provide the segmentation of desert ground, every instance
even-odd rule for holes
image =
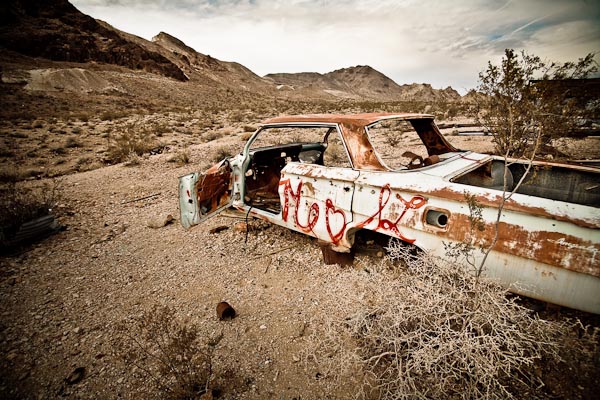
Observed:
[[[38,187],[56,192],[54,212],[63,229],[53,236],[1,257],[0,343],[2,350],[0,391],[2,398],[163,398],[171,394],[151,379],[160,374],[160,363],[136,346],[164,306],[169,314],[164,326],[193,326],[206,349],[210,349],[212,396],[229,399],[348,399],[360,391],[355,375],[334,373],[319,363],[329,321],[346,318],[373,301],[373,284],[379,279],[398,279],[385,258],[360,253],[353,268],[324,264],[317,243],[305,236],[257,221],[245,222],[242,215],[221,215],[188,231],[178,224],[177,177],[206,168],[225,154],[237,153],[262,116],[252,112],[222,110],[209,118],[202,110],[104,115],[101,108],[58,118],[41,115],[31,119],[6,119],[2,121],[3,159],[5,175],[17,174],[23,187]],[[535,396],[553,395],[557,398],[593,398],[592,381],[598,377],[598,353],[588,347],[588,357],[575,366],[563,363],[544,369],[546,387]],[[126,154],[120,162],[110,160],[110,134],[122,135],[130,129],[141,131],[144,139],[160,145],[141,156]],[[493,150],[489,136],[458,136],[453,128],[445,129],[448,139],[459,148],[485,152]],[[575,158],[597,157],[598,138],[567,141],[563,148]],[[599,325],[596,317],[567,310],[542,312],[550,320],[580,317],[585,324]],[[238,314],[233,320],[219,321],[214,307],[221,301],[228,301]],[[133,360],[126,356],[132,348],[139,353]],[[574,367],[578,374],[563,374]]]
[[[461,135],[479,128],[472,125],[481,109],[481,94],[472,91],[462,96],[454,88],[435,89],[428,83],[396,82],[368,65],[344,66],[327,73],[271,74],[261,77],[236,61],[220,61],[162,31],[150,41],[119,30],[76,9],[66,0],[28,1],[10,0],[4,8],[0,28],[0,387],[1,399],[349,399],[445,398],[450,399],[596,399],[600,367],[600,317],[517,297],[490,283],[477,280],[454,263],[401,252],[390,243],[388,251],[376,242],[361,243],[353,266],[325,265],[318,243],[310,237],[227,211],[187,231],[179,224],[178,177],[203,170],[225,157],[238,153],[262,120],[281,115],[328,113],[403,112],[433,114],[446,138],[459,149],[493,152],[492,136]],[[545,160],[600,160],[599,137],[556,139],[553,153],[544,152]],[[56,233],[32,242],[10,243],[15,234],[29,219],[48,214],[55,217]],[[233,318],[218,319],[217,308],[224,301],[236,310]],[[404,137],[385,144],[411,151],[415,143]]]

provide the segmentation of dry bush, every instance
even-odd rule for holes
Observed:
[[[15,138],[22,138],[24,139],[29,137],[28,133],[20,132],[17,131],[10,133],[8,136]]]
[[[312,336],[314,343],[312,355],[320,368],[338,380],[338,384],[348,384],[348,379],[358,380],[361,388],[356,397],[363,398],[377,397],[387,399],[422,398],[483,398],[496,399],[515,398],[526,393],[525,397],[531,398],[542,382],[537,374],[541,360],[548,362],[558,359],[559,339],[569,329],[565,323],[545,321],[531,315],[531,311],[516,303],[514,297],[506,296],[506,291],[495,284],[477,279],[460,267],[421,253],[416,253],[392,240],[388,250],[392,259],[403,259],[403,267],[390,274],[386,271],[373,271],[364,291],[369,298],[357,307],[345,309],[338,318],[334,318],[326,325],[325,332],[318,332]]]
[[[175,163],[180,166],[184,165],[189,164],[190,160],[190,154],[189,150],[181,150],[183,151],[179,151],[168,159],[168,162]]]
[[[132,167],[133,166],[137,166],[141,165],[142,161],[141,157],[135,152],[131,151],[128,155],[123,161],[124,166]]]
[[[166,306],[154,306],[151,310],[121,324],[117,326],[114,342],[115,355],[127,365],[135,365],[147,383],[138,389],[149,395],[154,392],[160,394],[161,398],[174,400],[199,398],[204,393],[210,392],[210,384],[212,376],[212,356],[214,343],[207,342],[201,337],[199,328],[193,324],[187,324],[176,318],[176,311]]]
[[[12,238],[18,231],[21,225],[24,223],[43,216],[49,215],[59,199],[59,181],[54,181],[45,183],[36,187],[25,185],[16,181],[23,178],[22,172],[16,171],[11,173],[7,172],[2,172],[0,178],[0,244]]]
[[[478,91],[483,94],[479,104],[481,111],[477,117],[478,121],[493,134],[493,140],[498,154],[514,157],[532,157],[538,150],[539,144],[543,145],[540,150],[544,152],[552,151],[552,139],[568,136],[578,129],[581,122],[598,118],[600,110],[596,95],[583,89],[568,89],[568,86],[558,86],[561,81],[572,81],[589,78],[598,72],[598,65],[594,60],[595,53],[590,53],[576,62],[559,63],[547,61],[523,51],[519,54],[512,49],[506,49],[500,65],[494,65],[489,61],[486,69],[480,73]]]
[[[215,130],[212,130],[208,131],[202,135],[202,139],[206,142],[210,142],[217,139],[221,138],[223,135],[223,133],[219,131]]]
[[[246,141],[250,139],[252,137],[253,133],[254,132],[244,132],[240,135],[240,139],[243,141]]]
[[[122,118],[127,116],[128,115],[126,112],[122,111],[107,110],[107,111],[102,112],[99,117],[101,121],[111,121],[113,120]]]
[[[81,147],[82,145],[80,141],[76,138],[72,137],[68,137],[65,143],[65,147],[70,148],[74,148]]]
[[[161,137],[166,133],[172,132],[170,127],[166,122],[162,121],[163,122],[158,122],[154,124],[153,128],[155,136]]]
[[[133,125],[127,125],[125,128],[123,133],[115,135],[111,134],[108,138],[109,142],[107,153],[107,161],[116,163],[124,161],[129,158],[132,153],[136,154],[138,156],[148,153],[160,146],[159,145],[156,140],[150,129],[138,128]]]
[[[214,163],[218,162],[226,158],[228,158],[232,156],[232,154],[231,150],[224,146],[219,146],[214,152],[210,160]]]
[[[233,111],[229,116],[229,120],[232,122],[242,122],[245,120],[245,116],[243,112],[240,110],[235,110],[237,111]]]
[[[334,166],[347,167],[349,163],[348,157],[345,150],[343,146],[339,140],[331,140],[324,155],[324,161],[325,165],[330,166]]]
[[[52,152],[57,155],[63,155],[67,153],[67,151],[65,147],[60,147],[60,146],[52,149]],[[34,151],[30,152],[28,154],[29,157],[33,157],[36,156],[36,152]]]
[[[96,169],[100,167],[99,163],[95,162],[95,161],[94,157],[90,156],[83,156],[78,158],[76,162],[75,161],[74,169],[79,172],[83,172],[92,170]]]

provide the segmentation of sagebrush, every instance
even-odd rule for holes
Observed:
[[[122,132],[117,134],[110,134],[108,139],[109,141],[107,153],[107,161],[117,163],[122,162],[130,158],[132,154],[139,156],[150,152],[160,146],[153,133],[149,128],[140,128],[131,124],[126,126]]]
[[[167,306],[155,306],[149,311],[127,321],[118,326],[114,346],[117,356],[128,365],[134,365],[149,383],[141,391],[147,394],[160,394],[160,398],[177,400],[199,398],[202,394],[210,392],[210,384],[212,376],[212,355],[213,349],[202,335],[198,326],[177,319],[175,310]]]
[[[411,398],[481,398],[494,399],[519,398],[520,393],[534,393],[542,382],[536,372],[537,365],[543,360],[559,360],[559,338],[568,330],[566,323],[545,321],[532,314],[531,310],[520,305],[502,288],[490,282],[478,279],[460,267],[422,253],[417,253],[393,240],[388,250],[391,258],[403,262],[390,265],[394,273],[370,271],[370,280],[365,289],[366,300],[356,309],[347,309],[342,318],[331,319],[324,330],[313,335],[314,351],[307,358],[314,359],[319,367],[340,384],[348,384],[348,380],[357,380],[361,389],[356,393],[358,398],[406,399]]]

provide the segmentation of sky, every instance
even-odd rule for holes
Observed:
[[[149,40],[162,31],[178,38],[197,51],[221,60],[241,63],[259,75],[282,72],[326,72],[357,65],[369,65],[391,78],[398,84],[429,83],[436,89],[451,86],[462,94],[477,86],[478,75],[487,65],[488,61],[498,65],[506,47],[524,51],[552,61],[575,61],[591,52],[600,53],[600,1],[594,0],[303,0],[69,0],[81,11],[97,19],[103,20],[117,28]],[[594,60],[600,61],[600,54]]]

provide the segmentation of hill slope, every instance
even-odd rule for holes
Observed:
[[[66,0],[8,0],[0,6],[1,23],[0,32],[0,46],[31,57],[42,57],[50,60],[83,63],[92,61],[123,66],[133,69],[139,69],[185,81],[186,77],[182,70],[170,60],[157,52],[151,51],[136,43],[125,39],[114,30],[79,11]]]
[[[224,93],[232,92],[255,96],[274,96],[300,100],[331,100],[344,99],[386,101],[410,100],[431,101],[454,101],[460,99],[460,95],[450,87],[443,90],[434,89],[428,84],[399,85],[387,76],[369,66],[358,66],[340,69],[327,73],[270,74],[261,78],[240,63],[222,61],[197,51],[180,40],[162,31],[150,41],[117,29],[106,23],[83,14],[66,0],[8,0],[0,5],[0,55],[3,61],[20,60],[22,70],[29,70],[43,59],[54,60],[53,68],[107,69],[107,64],[143,71],[193,83],[189,88],[193,91],[199,89]],[[101,85],[103,90],[121,90],[121,86],[110,77],[92,77],[96,80],[108,78],[111,82]],[[48,82],[45,86],[66,87],[64,82]],[[53,77],[41,69],[37,75]],[[82,87],[82,91],[92,91],[96,89]],[[19,72],[15,73],[5,70],[13,75],[24,75]],[[17,57],[16,53],[30,58]],[[140,76],[130,75],[134,80]],[[131,93],[135,90],[124,90]]]

